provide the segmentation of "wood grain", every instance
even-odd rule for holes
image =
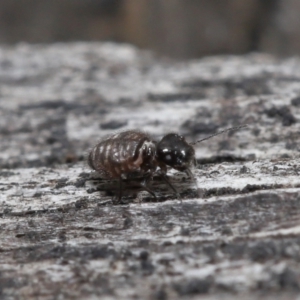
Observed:
[[[300,231],[299,170],[300,59],[278,60],[272,56],[260,55],[211,57],[200,60],[181,62],[155,58],[149,53],[140,51],[128,45],[89,43],[69,44],[37,45],[22,44],[12,47],[0,47],[0,115],[0,216],[0,294],[3,299],[93,299],[99,297],[106,299],[178,299],[184,297],[199,299],[199,295],[208,299],[256,299],[262,295],[267,299],[295,299],[300,287]],[[123,204],[114,205],[111,200],[116,184],[100,179],[86,166],[85,156],[95,143],[106,135],[120,130],[137,129],[149,132],[156,141],[169,132],[179,132],[192,142],[220,130],[247,123],[246,128],[208,140],[195,146],[198,167],[194,169],[199,192],[184,174],[170,169],[170,179],[182,195],[182,204],[158,176],[151,183],[158,196],[157,203],[147,192],[139,192],[132,182],[127,183],[127,194]]]

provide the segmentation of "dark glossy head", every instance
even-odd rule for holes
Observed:
[[[157,144],[156,151],[156,157],[158,161],[162,162],[171,167],[179,171],[183,171],[189,168],[194,159],[195,152],[192,146],[185,141],[184,137],[174,133],[170,133],[163,137],[161,141]]]

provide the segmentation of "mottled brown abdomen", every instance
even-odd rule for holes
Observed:
[[[88,157],[88,164],[101,175],[102,178],[119,178],[123,175],[126,175],[137,172],[142,174],[151,168],[148,165],[153,167],[153,163],[155,159],[155,144],[152,142],[147,134],[137,131],[126,131],[111,136],[99,142],[91,151]]]

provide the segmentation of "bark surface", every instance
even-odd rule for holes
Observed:
[[[299,176],[300,59],[278,60],[268,55],[227,56],[180,62],[158,59],[127,45],[91,43],[41,45],[20,45],[0,48],[0,190],[0,294],[2,299],[66,299],[75,298],[94,299],[101,296],[105,299],[178,299],[184,297],[199,299],[199,295],[208,299],[255,299],[261,295],[266,299],[294,299],[300,290],[300,180]],[[117,183],[98,179],[85,162],[86,153],[103,137],[119,130],[137,129],[149,132],[156,141],[169,132],[181,132],[191,143],[224,128],[248,123],[246,128],[208,140],[195,146],[198,165],[194,171],[199,189],[182,173],[170,170],[170,180],[181,194],[182,203],[159,177],[155,176],[151,184],[158,197],[157,203],[147,192],[140,192],[133,182],[126,183],[124,202],[115,206],[111,200],[118,187]]]

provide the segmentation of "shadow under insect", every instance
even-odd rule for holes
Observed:
[[[120,180],[116,179],[114,180],[104,179],[97,177],[97,173],[92,173],[90,179],[87,180],[88,184],[88,193],[103,192],[105,196],[111,197],[113,204],[123,204],[134,201],[143,202],[151,202],[155,201],[160,202],[172,199],[176,199],[189,196],[190,197],[196,193],[191,193],[193,185],[193,183],[184,173],[177,173],[172,176],[168,176],[168,181],[176,191],[175,194],[173,189],[164,181],[160,175],[155,175],[150,179],[148,180],[140,176],[131,176],[131,178],[123,179],[120,187]],[[122,199],[119,199],[120,189],[122,190]]]

